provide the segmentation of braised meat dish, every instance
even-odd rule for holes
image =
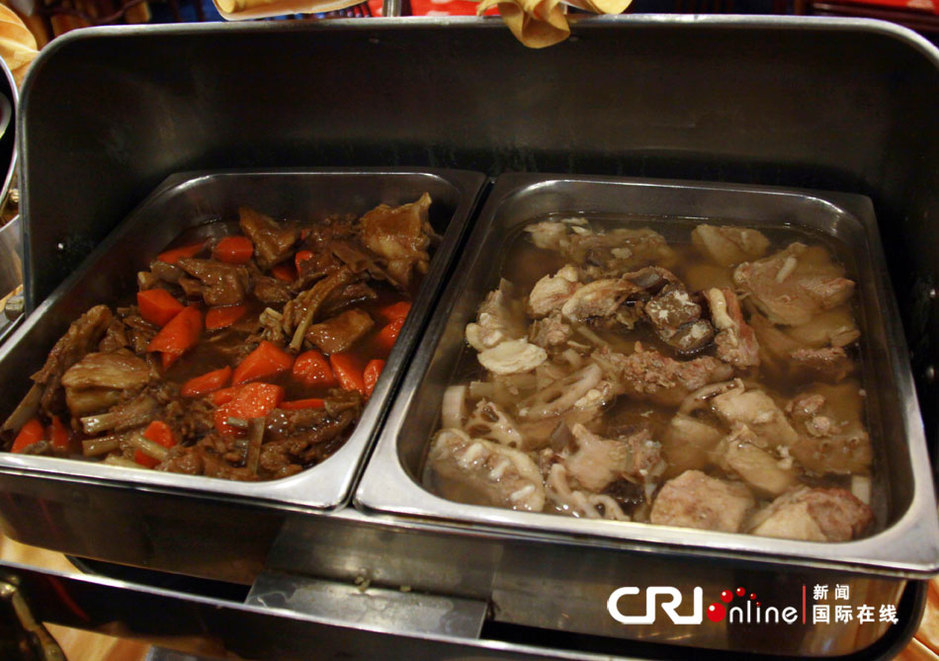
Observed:
[[[670,230],[670,239],[648,228],[596,219],[549,217],[526,226],[507,253],[499,286],[487,294],[465,331],[466,346],[455,377],[443,396],[441,424],[429,447],[423,478],[426,488],[446,498],[467,503],[588,518],[641,522],[814,541],[847,541],[869,532],[874,518],[870,503],[872,453],[861,378],[858,328],[852,307],[855,285],[823,238],[782,229],[764,232],[742,226],[699,224]]]
[[[427,268],[435,236],[427,218],[432,199],[426,194],[414,202],[397,207],[382,205],[361,216],[336,216],[317,221],[277,220],[245,206],[208,240],[193,241],[199,227],[177,239],[138,274],[136,301],[123,307],[95,306],[74,322],[50,352],[44,367],[31,377],[34,385],[1,429],[5,450],[22,453],[93,458],[117,465],[239,480],[266,480],[288,476],[326,460],[348,439],[396,341]]]

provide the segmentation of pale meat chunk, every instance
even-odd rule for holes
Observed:
[[[585,490],[597,493],[601,492],[617,479],[626,478],[639,482],[653,482],[665,469],[660,444],[653,440],[649,429],[640,429],[629,435],[616,438],[604,438],[592,433],[579,423],[570,428],[577,448],[571,453],[563,453],[563,461],[568,473]]]
[[[102,411],[141,390],[151,379],[150,368],[146,361],[125,350],[112,353],[90,353],[70,368],[62,377],[62,384],[65,388],[66,402],[74,419]]]
[[[791,460],[786,461],[777,458],[770,452],[760,447],[756,436],[747,426],[739,425],[713,450],[717,463],[726,471],[739,477],[759,494],[776,497],[796,484],[797,476],[791,465]]]
[[[692,242],[701,253],[717,264],[724,266],[732,266],[748,260],[758,259],[764,255],[769,247],[770,243],[766,236],[757,230],[733,226],[716,226],[703,224],[696,227],[691,234]]]
[[[531,325],[529,331],[529,341],[534,344],[546,349],[563,346],[573,335],[573,327],[564,321],[561,312],[556,310],[548,316],[542,319],[535,320]]]
[[[702,292],[708,302],[711,313],[711,319],[714,326],[718,331],[715,341],[718,358],[740,369],[755,367],[760,364],[759,345],[754,331],[744,319],[737,296],[731,289],[710,288]]]
[[[360,219],[361,239],[367,248],[387,260],[386,270],[400,287],[408,287],[415,271],[422,274],[427,272],[430,257],[428,252],[433,234],[428,215],[431,204],[430,194],[425,193],[415,202],[395,207],[383,204],[368,212]]]
[[[330,354],[345,351],[362,338],[374,327],[374,321],[368,313],[358,308],[354,308],[341,313],[337,316],[316,324],[310,325],[305,334],[305,339],[325,353]]]
[[[724,432],[714,426],[689,415],[678,413],[672,417],[664,434],[662,442],[664,455],[667,461],[666,477],[674,477],[689,469],[704,469],[713,464],[711,452],[724,437]]]
[[[820,313],[807,323],[799,326],[786,328],[784,332],[795,341],[806,347],[812,348],[835,347],[843,347],[853,344],[860,336],[851,308],[847,304],[831,310]]]
[[[650,517],[651,523],[738,533],[755,502],[748,488],[744,485],[713,478],[700,471],[690,470],[665,483],[653,503]]]
[[[822,247],[810,247],[795,241],[785,249],[768,258],[739,265],[734,272],[734,282],[771,322],[784,325],[795,326],[807,323],[818,313],[840,306],[850,298],[854,290],[855,283],[844,277],[843,269],[832,262],[828,252]]]
[[[581,265],[581,271],[590,278],[603,278],[619,276],[641,267],[651,265],[668,266],[675,260],[675,253],[667,244],[663,236],[648,228],[634,229],[618,228],[605,232],[597,232],[576,226],[568,237],[561,241],[561,252],[571,262]]]
[[[743,425],[749,428],[755,435],[761,447],[790,446],[798,440],[798,435],[774,400],[762,390],[735,388],[727,392],[717,395],[710,400],[711,408],[728,426]]]
[[[278,223],[272,218],[247,207],[240,207],[239,212],[239,226],[242,231],[251,241],[254,247],[254,257],[259,267],[263,269],[267,269],[287,259],[293,255],[293,247],[299,237],[299,232],[297,228]]]
[[[562,305],[561,310],[564,317],[573,321],[583,322],[591,318],[600,318],[612,316],[624,302],[629,295],[638,291],[637,287],[625,279],[612,279],[608,278],[591,282],[576,289]]]
[[[843,346],[832,346],[816,348],[802,344],[758,313],[753,313],[749,322],[758,340],[761,364],[767,373],[777,378],[786,378],[798,380],[819,380],[831,383],[837,383],[852,373],[856,367],[854,360],[848,355]]]
[[[468,324],[465,330],[466,340],[472,347],[481,352],[496,346],[504,341],[521,339],[527,337],[527,327],[522,307],[514,300],[509,291],[510,287],[509,282],[502,280],[498,289],[491,291],[479,308],[476,322]]]
[[[861,535],[873,521],[872,509],[844,489],[802,487],[779,497],[766,507],[754,515],[749,526],[749,533],[764,536],[809,541],[834,542],[851,540]]]
[[[545,492],[542,476],[537,466],[527,454],[492,441],[472,438],[461,430],[443,429],[436,434],[428,455],[428,467],[442,496],[463,502],[537,512],[543,509],[545,502]]]
[[[556,310],[560,310],[571,296],[581,285],[577,272],[577,268],[569,264],[553,275],[547,275],[537,281],[528,296],[528,306],[526,310],[528,316],[537,319],[547,316]]]
[[[863,474],[869,471],[873,457],[872,445],[863,420],[864,400],[857,382],[850,381],[835,386],[818,384],[796,396],[786,408],[794,429],[799,433],[799,439],[790,447],[792,455],[804,468],[817,474],[835,473],[840,474]]]
[[[637,350],[628,356],[612,353],[608,355],[618,374],[618,378],[626,395],[639,399],[644,399],[670,406],[677,406],[690,393],[708,384],[729,379],[733,373],[732,367],[711,356],[703,356],[687,361],[677,361],[654,350],[645,350],[638,344]]]

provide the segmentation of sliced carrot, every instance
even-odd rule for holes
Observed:
[[[301,272],[303,263],[313,258],[315,254],[311,251],[307,250],[301,250],[296,253],[294,261],[297,273]]]
[[[243,304],[228,306],[211,308],[206,312],[205,321],[205,326],[206,330],[217,330],[230,326],[240,319],[247,311],[247,306]]]
[[[271,272],[274,277],[284,282],[291,283],[295,281],[297,277],[297,273],[294,266],[286,263],[275,265],[271,270]]]
[[[366,391],[366,395],[370,397],[374,390],[376,384],[385,365],[385,361],[380,359],[373,359],[367,364],[363,373],[363,378]]]
[[[54,447],[61,450],[68,450],[70,447],[70,435],[69,431],[58,416],[53,415],[51,423],[48,432],[49,437]]]
[[[231,387],[223,388],[209,394],[208,398],[211,403],[217,406],[221,406],[228,403],[234,399],[237,394],[244,386],[233,386]]]
[[[363,373],[356,358],[349,354],[332,354],[329,359],[331,367],[338,380],[341,387],[347,390],[355,390],[361,393],[363,396],[367,394],[364,379]]]
[[[220,261],[231,264],[245,264],[249,262],[254,252],[254,247],[250,239],[245,236],[237,235],[223,238],[216,246],[213,252],[213,257]]]
[[[411,302],[407,301],[401,301],[394,304],[381,308],[378,312],[384,318],[389,321],[393,321],[407,317],[411,308]]]
[[[293,356],[271,342],[265,340],[260,342],[257,348],[245,357],[239,365],[235,368],[232,379],[234,385],[271,377],[290,369],[293,364]]]
[[[323,408],[325,405],[325,400],[318,398],[310,398],[306,399],[289,401],[284,401],[280,403],[279,408],[286,410],[294,410],[314,408]]]
[[[143,434],[144,437],[166,448],[173,448],[178,442],[178,441],[172,429],[165,422],[158,420],[154,420],[148,425]]]
[[[216,391],[227,386],[230,382],[232,374],[232,369],[229,365],[220,369],[214,370],[188,380],[181,388],[180,393],[182,396],[191,398],[200,397]]]
[[[240,434],[244,431],[227,423],[229,418],[235,418],[246,420],[265,416],[278,407],[284,396],[284,390],[280,386],[259,382],[251,382],[238,389],[232,400],[216,409],[214,416],[215,427],[220,433],[232,435]]]
[[[197,343],[202,329],[202,315],[198,308],[189,305],[181,311],[168,323],[160,330],[147,347],[147,352],[160,352],[164,370],[174,363],[180,356]]]
[[[180,258],[189,257],[193,257],[204,249],[206,243],[202,242],[200,243],[177,247],[166,251],[158,255],[157,260],[171,264],[175,264]]]
[[[163,327],[185,307],[165,289],[156,288],[137,292],[137,299],[138,308],[143,319],[158,326]]]
[[[406,320],[405,316],[392,321],[380,330],[376,337],[376,342],[378,346],[385,350],[390,351],[393,347],[400,333],[400,331]]]
[[[26,448],[43,439],[45,432],[39,419],[34,417],[25,423],[16,437],[10,451],[16,453],[23,452]]]
[[[148,455],[138,448],[134,454],[133,458],[134,462],[151,469],[157,466],[161,461]]]
[[[307,385],[335,386],[337,382],[329,363],[323,354],[316,350],[310,350],[299,355],[294,362],[292,373],[295,379]]]

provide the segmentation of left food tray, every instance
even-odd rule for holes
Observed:
[[[395,389],[396,383],[421,333],[471,215],[478,194],[486,180],[483,174],[449,170],[267,170],[263,171],[195,172],[175,174],[162,183],[32,314],[0,350],[0,415],[5,421],[32,385],[29,377],[43,366],[51,348],[74,320],[96,305],[120,306],[133,302],[138,274],[177,237],[214,221],[238,218],[239,207],[249,207],[271,216],[309,222],[346,214],[361,216],[382,203],[393,207],[415,201],[427,192],[432,200],[428,220],[438,238],[431,250],[429,267],[413,297],[409,313],[387,358],[383,371],[346,442],[323,462],[290,476],[256,482],[237,481],[153,470],[140,470],[81,460],[0,452],[0,468],[54,477],[59,484],[73,479],[201,492],[324,510],[343,507]]]

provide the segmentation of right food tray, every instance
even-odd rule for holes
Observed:
[[[588,539],[590,543],[694,546],[717,557],[730,553],[904,575],[928,574],[939,568],[939,526],[923,431],[898,314],[885,266],[872,205],[866,197],[836,193],[701,183],[506,173],[497,180],[411,364],[356,494],[357,506],[367,511],[433,519],[451,525],[516,531],[557,540]],[[790,276],[812,288],[808,313],[781,287]],[[764,279],[774,295],[757,296],[746,280]],[[758,230],[745,234],[697,229],[703,226]],[[753,268],[735,275],[735,265],[747,261]]]

